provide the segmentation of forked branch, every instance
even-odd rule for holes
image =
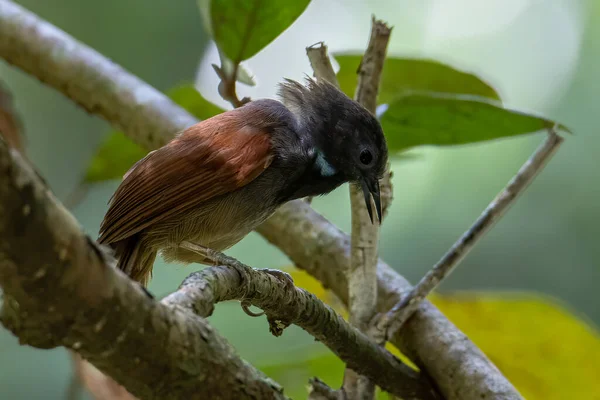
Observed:
[[[554,129],[549,129],[545,140],[525,163],[507,185],[488,206],[474,223],[458,240],[442,258],[422,279],[414,288],[379,319],[376,325],[377,331],[382,332],[387,339],[400,329],[419,307],[422,301],[445,279],[502,216],[525,190],[558,149],[564,139],[557,135]]]

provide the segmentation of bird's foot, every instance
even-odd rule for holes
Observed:
[[[264,268],[259,270],[264,272],[273,276],[282,282],[285,286],[287,290],[289,290],[295,288],[294,280],[293,279],[291,275],[283,271],[275,269]]]
[[[257,313],[254,312],[249,309],[251,306],[251,302],[247,300],[242,300],[241,303],[241,307],[245,314],[246,314],[252,317],[259,317],[265,314],[265,312],[264,311]]]

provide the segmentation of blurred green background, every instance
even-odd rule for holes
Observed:
[[[475,0],[385,1],[319,1],[313,1],[303,16],[273,44],[246,63],[259,82],[257,88],[240,87],[240,94],[255,97],[272,96],[281,77],[301,78],[303,73],[310,73],[303,48],[323,39],[333,51],[364,49],[372,13],[394,25],[390,54],[433,58],[480,75],[499,91],[508,106],[534,112],[562,122],[574,131],[545,170],[510,211],[443,285],[440,292],[449,293],[459,290],[535,292],[553,298],[590,327],[600,322],[600,295],[595,288],[600,279],[600,249],[595,242],[600,236],[600,171],[597,154],[600,146],[596,117],[600,111],[600,3],[596,0],[521,0],[480,2]],[[537,135],[453,148],[417,148],[415,159],[394,163],[395,199],[391,214],[384,225],[381,242],[382,257],[414,283],[434,264],[507,182],[544,137]],[[216,62],[214,45],[208,42],[195,1],[140,1],[27,0],[18,2],[164,92],[178,83],[195,81],[204,95],[220,105],[226,106],[215,91],[217,82],[209,62]],[[77,185],[97,147],[110,128],[107,123],[82,111],[60,94],[1,62],[0,79],[11,89],[25,126],[28,154],[61,199],[65,199]],[[308,376],[328,371],[331,384],[338,385],[341,367],[321,346],[299,329],[291,328],[280,338],[270,336],[263,318],[248,319],[235,304],[220,304],[210,321],[238,348],[240,355],[301,392]],[[64,396],[70,374],[69,358],[63,350],[42,351],[19,346],[15,338],[0,328],[0,399],[58,399]],[[459,300],[444,303],[468,333],[482,322],[482,314],[492,321],[481,341],[506,334],[505,313],[520,312],[510,326],[517,327],[527,320],[530,337],[516,336],[514,343],[527,343],[541,337],[561,343],[565,353],[599,354],[597,339],[582,342],[580,337],[597,334],[575,321],[583,336],[566,336],[550,318],[552,310],[507,302],[501,312],[489,314],[486,307],[476,312],[450,306]],[[87,231],[95,236],[117,180],[95,185],[73,212]],[[290,264],[286,257],[253,233],[228,253],[253,266],[280,268]],[[346,186],[328,196],[315,200],[315,208],[347,231],[350,225]],[[150,290],[161,296],[175,289],[190,270],[157,262]],[[585,371],[582,376],[599,376],[598,366],[582,365],[577,358],[552,358],[552,351],[543,353],[547,363],[556,363],[557,370]],[[314,358],[324,360],[307,369],[307,360]],[[584,398],[600,398],[600,394],[589,390]],[[543,388],[546,382],[535,382],[534,387]]]

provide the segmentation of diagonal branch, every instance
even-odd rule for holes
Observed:
[[[46,349],[62,346],[75,351],[141,399],[188,399],[221,398],[225,393],[237,399],[286,399],[280,387],[236,355],[235,350],[205,320],[185,311],[155,301],[142,288],[113,266],[113,260],[82,231],[73,216],[59,204],[26,161],[14,150],[8,150],[5,141],[0,139],[0,238],[0,281],[5,297],[0,313],[0,321],[24,344]],[[34,242],[36,251],[30,251]]]
[[[165,141],[177,131],[196,122],[191,116],[158,92],[97,53],[28,11],[8,0],[0,0],[0,57],[35,76],[68,96],[76,103],[121,127],[134,141],[153,150],[161,141],[147,140],[151,136],[160,136]],[[466,400],[488,398],[520,399],[519,394],[482,352],[432,305],[425,300],[402,331],[390,340],[429,373],[446,398]],[[347,302],[347,281],[343,273],[349,264],[350,238],[313,210],[304,201],[295,201],[286,205],[258,229],[262,235],[285,252],[299,267],[305,269]],[[410,290],[410,284],[379,259],[378,272],[378,310],[385,312],[400,300],[400,296]],[[89,82],[102,82],[106,84],[95,87]],[[91,107],[100,103],[102,107]]]
[[[418,399],[425,400],[438,398],[435,392],[426,381],[421,380],[418,373],[403,363],[386,350],[373,342],[346,322],[343,318],[309,292],[289,284],[261,270],[254,269],[224,254],[196,246],[202,249],[202,254],[209,250],[209,258],[221,266],[212,267],[191,274],[183,283],[178,291],[166,297],[163,301],[167,304],[177,304],[192,310],[199,315],[205,317],[211,314],[215,303],[230,300],[243,300],[265,311],[269,321],[271,332],[276,336],[281,335],[284,328],[295,323],[325,345],[350,367],[368,376],[387,391],[405,399]],[[189,251],[194,247],[185,246]]]
[[[377,270],[379,231],[379,221],[375,221],[365,207],[362,188],[357,184],[349,184],[350,193],[352,230],[351,239],[351,261],[348,273],[350,322],[364,332],[369,332],[369,323],[376,313],[377,293]],[[374,115],[376,111],[377,98],[383,66],[391,33],[391,29],[383,21],[377,20],[373,15],[370,39],[358,70],[358,82],[355,99]],[[350,400],[359,399],[373,399],[375,394],[375,387],[369,380],[356,374],[353,370],[346,368],[343,387],[346,394]]]
[[[529,185],[550,159],[564,140],[550,129],[545,140],[521,168],[515,176],[489,205],[475,222],[458,240],[442,258],[402,300],[397,303],[385,314],[378,320],[375,328],[387,338],[400,329],[419,307],[422,301],[441,283],[466,256],[478,242],[504,214]]]
[[[468,400],[493,399],[518,400],[523,399],[512,385],[480,350],[438,310],[426,299],[402,330],[390,338],[391,342],[421,368],[425,370],[439,388],[445,398],[449,400]],[[259,232],[269,241],[281,249],[299,267],[321,281],[324,287],[330,289],[347,305],[349,299],[346,273],[346,268],[350,261],[350,238],[304,202],[292,202],[281,207],[277,213],[277,218],[270,218],[259,228]],[[412,289],[411,285],[380,258],[377,271],[378,287],[377,309],[381,312],[387,311]]]

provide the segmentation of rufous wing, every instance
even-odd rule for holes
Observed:
[[[150,153],[143,159],[137,162],[125,175],[123,181],[111,199],[109,209],[101,225],[99,243],[113,243],[127,238],[160,221],[191,209],[213,198],[233,191],[249,183],[262,173],[272,161],[271,144],[269,131],[273,121],[251,124],[250,109],[241,108],[221,114],[192,126],[163,147]]]

